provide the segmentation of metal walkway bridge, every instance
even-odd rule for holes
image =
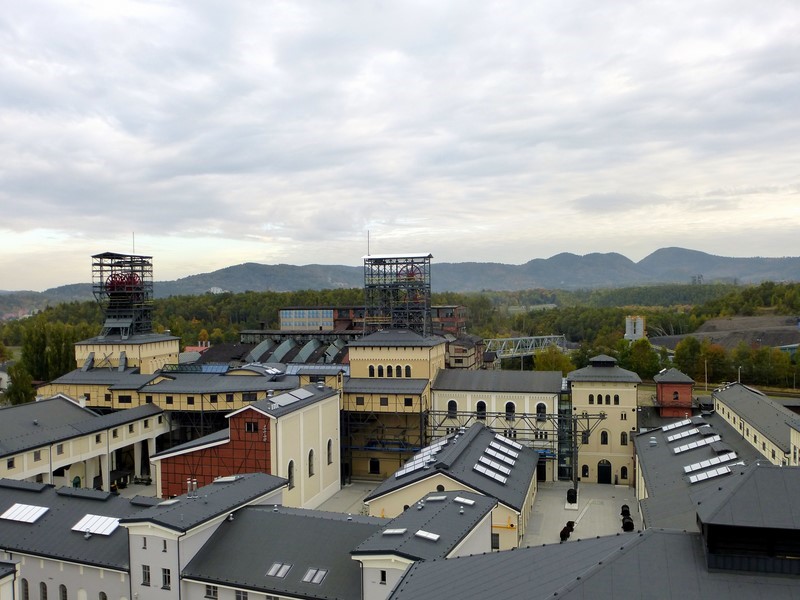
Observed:
[[[485,339],[485,351],[490,352],[496,352],[500,359],[521,356],[530,356],[552,345],[557,346],[562,352],[567,350],[566,339],[564,335],[552,335],[548,336],[541,336],[509,338]]]

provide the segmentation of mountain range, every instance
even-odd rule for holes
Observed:
[[[723,257],[683,248],[672,247],[659,249],[636,263],[618,253],[593,253],[582,256],[570,253],[561,253],[546,259],[535,259],[520,265],[475,262],[443,263],[432,262],[431,271],[432,288],[434,292],[465,292],[487,290],[561,289],[567,290],[694,282],[757,283],[764,281],[800,281],[800,257],[766,258],[762,257],[744,258]],[[194,295],[221,290],[233,292],[256,291],[287,291],[341,288],[359,288],[363,286],[363,268],[338,265],[303,265],[243,263],[206,273],[189,276],[172,281],[154,281],[154,293],[157,298],[179,295]],[[89,282],[56,287],[42,292],[0,292],[0,316],[22,306],[40,308],[49,304],[68,301],[93,299]]]

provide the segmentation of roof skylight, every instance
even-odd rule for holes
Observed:
[[[19,522],[34,523],[50,509],[46,507],[16,503],[3,513],[0,518]]]

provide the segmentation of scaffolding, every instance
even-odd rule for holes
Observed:
[[[105,318],[100,337],[118,334],[123,340],[137,334],[152,333],[153,285],[152,257],[135,255],[121,254],[107,252],[92,256],[92,291],[95,298],[102,308]]]
[[[410,254],[406,255],[370,255],[363,257],[364,263],[365,314],[364,327],[364,334],[387,328],[409,329],[424,337],[431,335],[431,254]]]

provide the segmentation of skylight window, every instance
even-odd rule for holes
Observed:
[[[689,480],[692,484],[714,478],[719,476],[724,475],[731,473],[731,469],[727,466],[723,466],[712,470],[696,474],[689,476]]]
[[[272,577],[284,578],[290,570],[292,565],[286,563],[276,562],[271,566],[266,575]]]
[[[486,448],[484,451],[486,454],[503,462],[511,466],[515,466],[515,459],[508,455],[497,451],[491,448]]]
[[[709,467],[733,460],[737,458],[736,452],[730,452],[725,454],[685,466],[684,471],[686,474],[705,469]]]
[[[309,568],[302,580],[303,582],[317,584],[321,584],[326,575],[328,571],[325,569]]]
[[[503,484],[507,483],[507,477],[488,468],[480,464],[475,464],[472,469],[482,474]]]
[[[407,529],[405,528],[395,528],[391,529],[387,529],[382,532],[382,535],[389,535],[387,536],[396,535],[401,535],[405,533],[406,533]]]
[[[440,536],[441,535],[433,533],[423,530],[418,530],[415,534],[415,536],[435,542],[439,540]]]
[[[2,514],[0,518],[19,522],[34,523],[49,510],[49,508],[39,506],[16,503]]]
[[[662,426],[661,430],[664,432],[679,428],[685,426],[692,424],[692,422],[689,418],[678,422],[663,426]]]
[[[454,502],[466,505],[471,506],[475,504],[475,500],[465,498],[458,496],[454,498]]]
[[[479,457],[479,462],[487,466],[496,471],[502,473],[507,476],[511,474],[511,469],[503,465],[484,456]]]
[[[447,499],[447,496],[441,495],[437,495],[435,496],[431,496],[427,497],[426,501],[432,502],[443,501]]]
[[[102,535],[111,535],[117,529],[120,519],[112,517],[87,514],[76,524],[72,528],[73,531]]]
[[[523,446],[516,442],[499,434],[495,434],[495,438],[500,441],[516,449],[521,450]]]
[[[709,436],[697,441],[681,446],[674,448],[673,452],[677,454],[710,444],[721,440],[721,437],[718,435],[712,435],[714,436]]]
[[[670,442],[676,441],[699,433],[699,431],[696,427],[691,429],[687,430],[667,437],[667,441]]]
[[[515,459],[519,457],[519,453],[497,442],[493,441],[490,443],[490,447],[511,457]]]

